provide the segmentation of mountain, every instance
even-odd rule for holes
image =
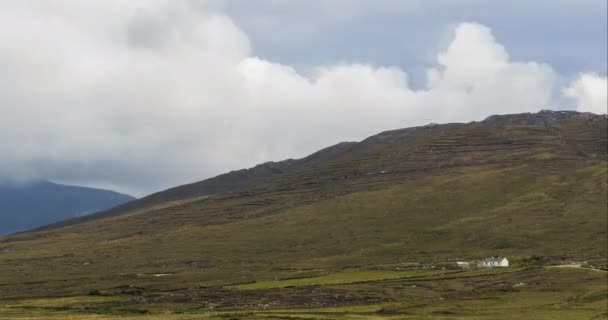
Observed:
[[[133,197],[115,192],[104,190],[58,184],[46,181],[35,181],[26,183],[0,183],[0,234],[26,230],[62,220],[93,213],[97,211],[104,210],[135,199]]]
[[[45,228],[61,226],[112,216],[138,209],[164,203],[213,194],[218,194],[264,181],[272,177],[280,175],[311,165],[316,164],[333,159],[347,152],[358,143],[352,142],[343,142],[321,150],[301,159],[289,159],[277,162],[267,162],[251,168],[238,170],[219,175],[209,179],[194,183],[176,187],[157,193],[152,194],[138,200],[127,203],[123,205],[100,212],[94,215],[85,216],[45,226]]]
[[[63,226],[121,214],[127,212],[165,203],[165,204],[186,199],[192,199],[227,192],[252,185],[305,167],[329,162],[346,154],[357,154],[384,145],[393,145],[432,132],[454,130],[468,125],[463,123],[440,124],[431,124],[426,126],[387,131],[368,138],[360,142],[344,142],[328,147],[301,159],[289,159],[281,161],[263,163],[252,168],[237,170],[195,183],[180,186],[149,195],[143,198],[94,214],[56,223],[45,227],[50,228]],[[540,126],[547,127],[575,119],[579,122],[588,121],[596,121],[604,117],[588,113],[581,113],[574,111],[559,111],[543,110],[537,113],[528,113],[491,116],[479,123],[491,126],[522,125]],[[602,141],[591,147],[601,153]],[[602,134],[595,131],[590,134]],[[475,124],[470,122],[469,126]]]
[[[101,298],[72,305],[88,312],[227,312],[208,315],[238,319],[303,318],[348,319],[345,312],[353,312],[353,318],[383,318],[392,315],[410,315],[414,318],[455,315],[480,319],[495,311],[497,315],[523,310],[530,313],[513,313],[513,318],[534,318],[533,313],[559,319],[557,312],[573,312],[565,318],[592,318],[605,313],[605,273],[608,250],[608,118],[604,115],[563,111],[542,111],[538,113],[493,116],[479,122],[429,125],[383,132],[356,143],[339,144],[303,159],[269,163],[164,191],[117,208],[24,233],[0,237],[0,300],[62,297],[56,310],[66,310],[65,297],[80,297],[89,293]],[[502,272],[456,271],[449,268],[456,261],[469,261],[497,255],[508,257],[512,267]],[[590,271],[550,267],[563,264],[593,267]],[[285,315],[289,308],[314,309],[308,313]]]

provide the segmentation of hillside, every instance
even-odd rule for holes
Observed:
[[[117,206],[134,199],[133,197],[115,192],[98,189],[64,185],[43,181],[35,181],[26,183],[0,183],[0,234],[26,230],[59,221],[89,214]]]
[[[279,162],[275,171],[269,164],[160,193],[116,210],[27,233],[0,238],[0,299],[19,299],[55,296],[81,296],[93,289],[118,299],[89,304],[94,312],[143,308],[149,311],[182,308],[258,310],[260,304],[281,307],[330,307],[398,302],[394,314],[408,314],[410,301],[426,306],[440,298],[450,300],[450,309],[470,303],[458,299],[497,299],[520,283],[531,285],[510,292],[523,301],[540,301],[532,310],[553,315],[542,306],[561,303],[575,311],[570,295],[543,296],[543,286],[550,282],[559,293],[576,284],[582,293],[599,294],[587,309],[591,316],[604,311],[605,273],[590,273],[566,270],[560,275],[543,267],[574,262],[605,269],[608,244],[607,203],[607,117],[584,113],[543,111],[536,114],[493,116],[481,122],[424,126],[384,132],[357,143],[350,143],[317,160]],[[461,277],[427,268],[495,255],[508,256],[516,270],[497,277],[471,272]],[[280,280],[311,278],[309,286]],[[410,292],[413,285],[431,290]],[[137,291],[137,298],[123,291]],[[314,286],[316,280],[328,285]]]
[[[45,227],[48,228],[58,227],[111,216],[159,204],[166,203],[173,201],[226,192],[239,188],[261,182],[270,178],[296,170],[307,166],[324,162],[340,156],[350,150],[357,143],[351,142],[343,142],[314,153],[302,159],[289,159],[281,161],[264,163],[251,168],[238,170],[219,175],[215,177],[195,183],[179,186],[160,192],[152,194],[142,198],[117,207],[102,211],[95,214],[59,222]]]

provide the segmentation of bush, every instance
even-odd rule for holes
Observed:
[[[500,240],[502,241],[498,241],[494,244],[493,249],[506,249],[514,247],[514,244],[511,242],[507,240]]]
[[[536,255],[534,255],[525,257],[522,259],[522,263],[525,265],[541,265],[546,260],[544,257]]]
[[[102,295],[100,291],[96,289],[93,289],[89,290],[88,294],[92,296],[98,296]]]

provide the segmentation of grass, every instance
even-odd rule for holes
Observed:
[[[357,271],[352,271],[333,273],[326,275],[315,277],[311,277],[283,280],[267,281],[229,286],[226,288],[233,288],[241,290],[247,290],[262,289],[277,288],[293,286],[304,286],[325,285],[364,282],[393,279],[416,277],[434,275],[446,273],[446,271],[428,270],[391,271],[379,270],[359,270]]]
[[[313,294],[319,297],[324,294],[338,295],[346,293],[350,295],[360,294],[368,300],[370,295],[382,293],[388,299],[372,303],[362,301],[332,306],[293,306],[270,304],[259,306],[244,305],[218,308],[203,308],[199,305],[164,301],[161,305],[142,302],[134,302],[125,296],[101,297],[79,296],[64,298],[23,299],[0,302],[0,318],[27,320],[32,319],[157,319],[161,320],[194,319],[367,319],[523,319],[602,319],[606,317],[608,296],[606,272],[567,268],[525,268],[516,270],[486,269],[440,274],[428,274],[417,277],[376,279],[363,282],[331,283],[333,278],[359,279],[370,278],[363,273],[351,272],[349,276],[335,275],[307,291],[299,291],[303,294]],[[284,290],[305,290],[311,283],[291,283],[295,287],[279,289],[274,286],[233,291],[245,301],[250,296],[257,296],[261,302],[266,297],[282,293],[289,299],[297,299]],[[378,271],[369,270],[369,274],[379,277]]]

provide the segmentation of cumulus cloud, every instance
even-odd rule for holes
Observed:
[[[198,180],[229,170],[250,166],[264,161],[303,156],[331,144],[346,140],[357,140],[384,130],[436,122],[477,120],[496,113],[536,111],[552,101],[556,75],[551,67],[543,63],[513,61],[485,25],[462,23],[456,27],[448,47],[437,55],[437,67],[428,71],[427,88],[412,89],[406,71],[396,67],[346,63],[316,67],[310,75],[299,74],[293,67],[253,56],[249,39],[220,8],[212,3],[204,6],[191,1],[159,0],[133,1],[107,0],[99,2],[63,1],[4,2],[0,11],[0,65],[3,71],[0,76],[0,178],[43,178],[112,187],[138,195],[179,184]]]
[[[577,110],[583,112],[590,112],[598,114],[606,114],[608,107],[608,81],[607,77],[602,77],[595,73],[590,72],[588,73],[583,73],[567,87],[563,89],[564,95],[575,100],[577,106]]]

